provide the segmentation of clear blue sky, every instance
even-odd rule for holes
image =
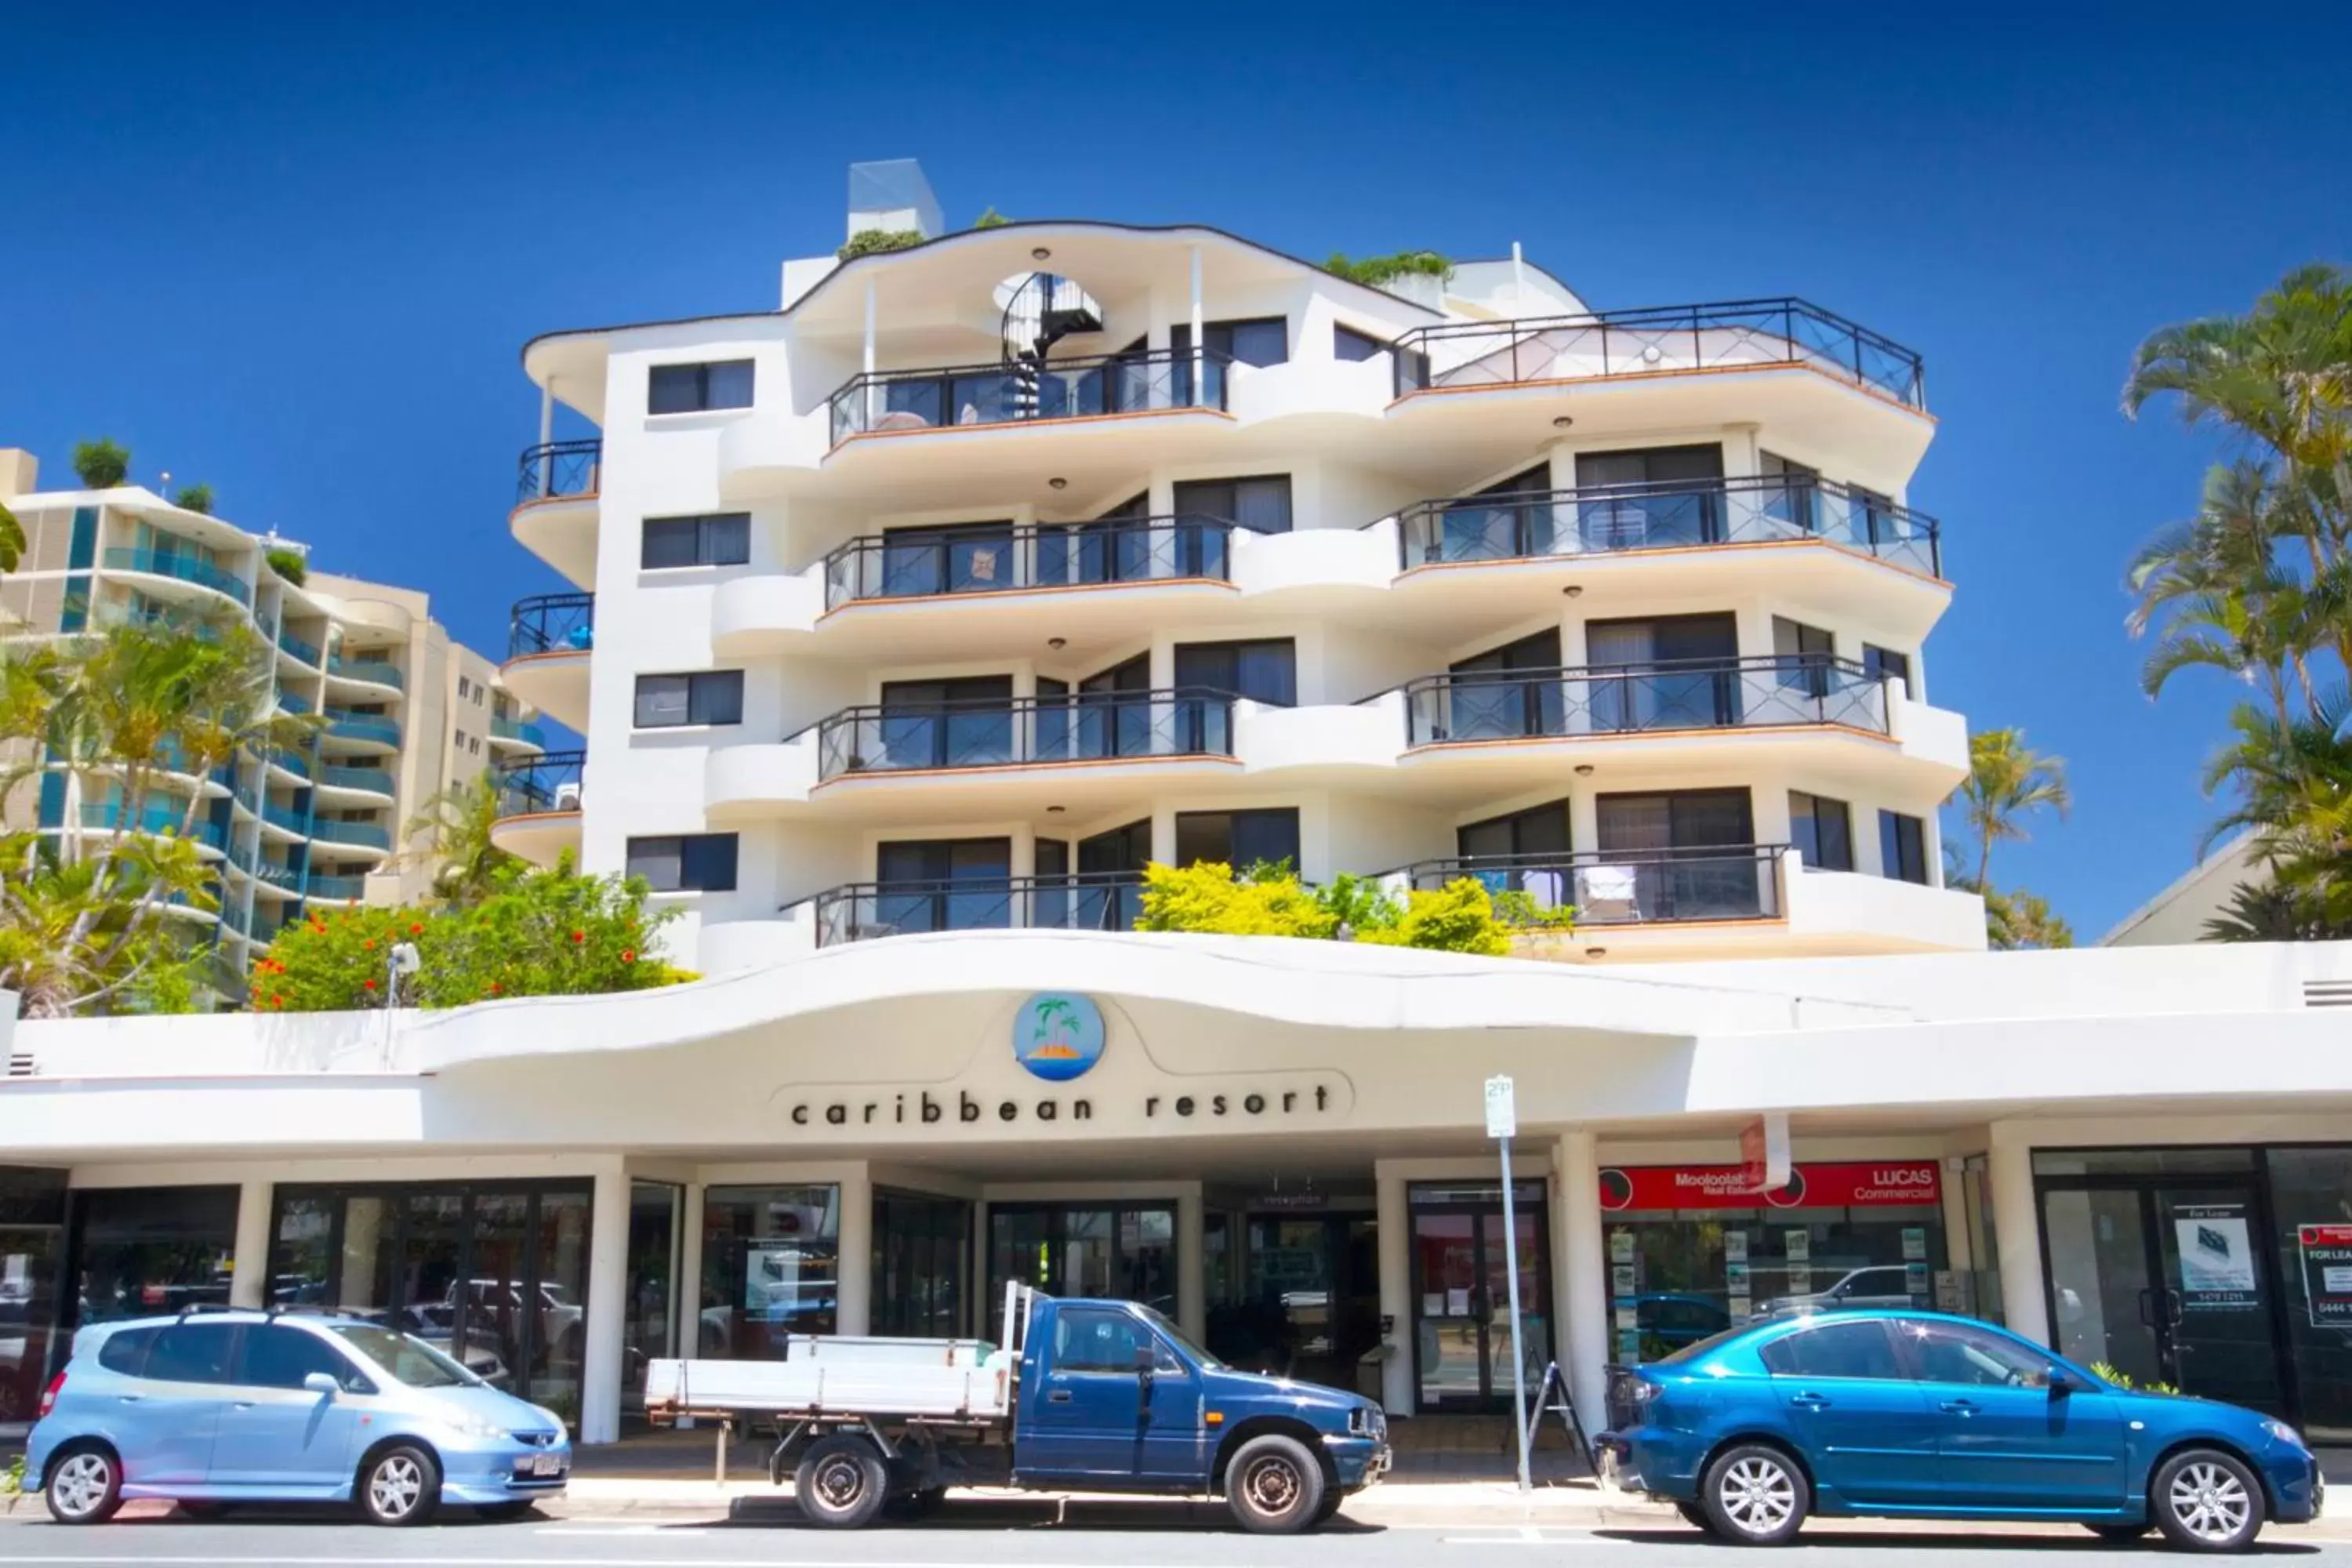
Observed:
[[[2069,759],[2078,810],[1996,861],[1996,878],[2045,890],[2087,940],[2187,865],[2210,809],[2193,782],[2232,694],[2221,679],[2187,679],[2158,707],[2139,697],[2119,579],[2136,540],[2191,507],[2210,440],[2117,414],[2117,389],[2134,343],[2160,322],[2242,306],[2294,263],[2352,260],[2352,9],[2273,5],[2240,16],[2147,6],[1580,6],[891,5],[12,5],[0,60],[0,445],[29,446],[60,483],[74,440],[109,434],[133,448],[137,479],[210,481],[226,517],[308,539],[323,565],[425,587],[457,636],[495,651],[513,597],[562,585],[505,533],[516,453],[535,437],[536,397],[516,361],[524,339],[551,328],[773,306],[779,261],[838,244],[848,162],[918,156],[959,226],[991,204],[1008,215],[1214,224],[1306,257],[1426,247],[1462,257],[1526,250],[1601,308],[1800,293],[1920,350],[1941,430],[1911,500],[1944,519],[1957,601],[1928,650],[1932,698]]]

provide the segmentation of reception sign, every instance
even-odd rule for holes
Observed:
[[[1940,1204],[1940,1167],[1933,1161],[1797,1163],[1790,1168],[1787,1186],[1760,1195],[1749,1188],[1750,1172],[1742,1164],[1614,1167],[1602,1170],[1600,1180],[1601,1206],[1608,1211],[1902,1206]]]

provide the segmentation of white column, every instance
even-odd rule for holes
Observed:
[[[1563,1258],[1559,1265],[1563,1293],[1556,1312],[1565,1328],[1563,1364],[1580,1419],[1588,1432],[1601,1431],[1606,1425],[1606,1366],[1608,1360],[1610,1296],[1601,1217],[1596,1133],[1584,1130],[1570,1130],[1560,1133],[1553,1160],[1559,1181]]]
[[[2040,1217],[2034,1197],[2029,1128],[2013,1121],[1992,1124],[1988,1169],[2004,1322],[2011,1331],[2047,1345],[2051,1339],[2040,1246]]]
[[[839,1184],[836,1278],[837,1334],[862,1335],[870,1332],[873,1237],[873,1186],[869,1166],[862,1163],[845,1172]]]
[[[552,456],[544,449],[551,444],[554,400],[554,378],[551,375],[543,386],[539,427],[539,442],[541,448],[539,477],[539,494],[543,498],[551,492]]]
[[[628,1259],[627,1239],[630,1208],[630,1184],[617,1160],[595,1175],[592,1201],[585,1346],[579,1436],[583,1443],[609,1443],[618,1438]]]
[[[235,1307],[260,1308],[268,1305],[269,1229],[274,1185],[265,1179],[242,1183],[236,1226],[230,1302]]]
[[[1176,1211],[1177,1273],[1177,1322],[1195,1342],[1205,1340],[1205,1242],[1204,1201],[1201,1186],[1194,1183],[1178,1194]]]
[[[676,1298],[677,1324],[673,1354],[688,1359],[701,1354],[704,1184],[698,1181],[684,1184],[679,1215],[678,1276]],[[678,1426],[683,1429],[692,1427],[692,1417],[679,1417]]]
[[[863,371],[866,379],[865,398],[866,407],[862,428],[871,431],[877,416],[878,390],[871,380],[877,369],[877,304],[876,280],[870,274],[866,281],[864,301]]]
[[[1414,1412],[1417,1373],[1410,1284],[1410,1215],[1405,1179],[1376,1165],[1376,1233],[1378,1254],[1379,1312],[1394,1325],[1385,1340],[1391,1352],[1383,1366],[1382,1404],[1389,1415],[1408,1415]]]
[[[1968,1226],[1965,1160],[1956,1155],[1942,1159],[1939,1176],[1944,1226],[1947,1241],[1947,1268],[1963,1276],[1977,1267],[1973,1253],[1973,1242]]]
[[[1197,406],[1205,402],[1204,357],[1204,317],[1202,295],[1202,269],[1201,247],[1196,245],[1190,247],[1191,336],[1192,404]]]

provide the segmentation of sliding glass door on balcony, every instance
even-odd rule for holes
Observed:
[[[1017,586],[1014,525],[1008,521],[885,531],[881,543],[881,577],[877,593],[865,596],[893,597],[924,596],[1008,589]]]
[[[1738,644],[1735,618],[1729,613],[1590,622],[1587,628],[1590,725],[1594,731],[1718,727],[1740,723],[1742,682],[1737,668]],[[1609,669],[1624,668],[1622,677],[1610,678]]]
[[[1516,738],[1562,732],[1563,687],[1559,679],[1538,679],[1542,675],[1556,676],[1562,660],[1559,629],[1551,628],[1450,665],[1450,739],[1460,741]]]
[[[873,934],[1003,928],[1013,923],[1010,906],[1011,844],[1008,838],[886,842],[877,847],[877,875],[871,923]]]
[[[1015,760],[1012,679],[1003,676],[885,683],[877,726],[882,757],[866,761],[866,766],[896,770],[1000,765]]]
[[[1724,532],[1725,510],[1713,482],[1723,479],[1722,452],[1719,444],[1580,454],[1576,461],[1576,484],[1580,498],[1574,510],[1579,548],[1589,551],[1615,551],[1719,543]]]
[[[1750,797],[1745,788],[1647,794],[1602,795],[1596,799],[1599,862],[1577,868],[1575,899],[1580,923],[1753,919],[1777,912],[1777,857],[1760,853],[1755,845]]]

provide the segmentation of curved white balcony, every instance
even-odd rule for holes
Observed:
[[[501,682],[514,696],[574,731],[584,733],[588,723],[590,667],[593,638],[594,595],[589,594],[553,594],[530,596],[516,603],[510,616],[509,655],[501,670]]]
[[[517,500],[509,515],[509,531],[517,541],[578,587],[593,590],[600,511],[601,441],[590,439],[544,444],[525,448],[519,461]]]
[[[758,574],[731,577],[718,584],[712,591],[710,615],[712,652],[720,658],[747,658],[783,652],[814,633],[825,610],[823,564],[797,574]]]
[[[817,730],[812,729],[782,742],[713,747],[705,756],[704,805],[706,814],[712,821],[741,821],[772,816],[806,805],[819,779]]]
[[[496,770],[500,811],[490,830],[493,844],[540,867],[551,867],[567,852],[576,858],[581,845],[583,826],[582,784],[585,755],[583,752],[551,752]]]

